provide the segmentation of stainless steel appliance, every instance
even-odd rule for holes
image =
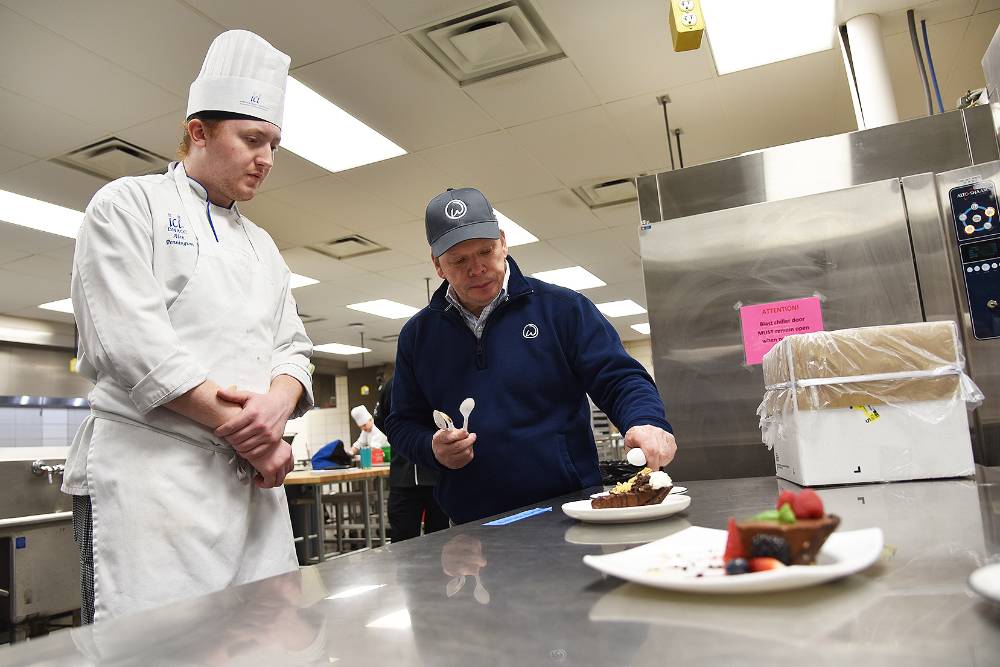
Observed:
[[[978,463],[1000,464],[1000,221],[995,191],[1000,185],[1000,151],[996,140],[1000,105],[977,107],[873,129],[782,146],[717,162],[638,178],[640,234],[656,378],[682,450],[670,472],[682,480],[773,474],[773,455],[762,446],[755,412],[764,390],[760,367],[745,363],[738,310],[739,306],[813,296],[820,298],[825,329],[948,319],[960,323],[970,373],[988,398],[973,415],[973,443]]]
[[[0,589],[7,591],[9,595],[0,595],[0,630],[6,630],[12,638],[32,633],[31,624],[39,624],[43,629],[46,619],[80,609],[79,552],[73,538],[72,519],[72,497],[60,492],[62,460],[29,460],[0,460],[0,550]]]

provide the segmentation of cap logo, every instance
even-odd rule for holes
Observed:
[[[452,220],[457,220],[463,217],[467,212],[467,206],[464,201],[457,199],[453,199],[446,204],[445,209],[445,213],[446,217]]]

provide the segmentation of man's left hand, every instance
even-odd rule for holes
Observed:
[[[638,425],[630,428],[625,435],[624,443],[625,451],[639,447],[645,455],[647,467],[653,470],[657,470],[669,464],[673,459],[676,453],[677,446],[673,435],[658,427],[650,425]]]
[[[215,430],[215,435],[226,440],[238,452],[245,458],[255,458],[261,456],[271,448],[281,442],[286,423],[294,408],[282,393],[273,391],[263,394],[233,389],[220,389],[217,394],[220,399],[242,405],[243,409],[241,413]]]

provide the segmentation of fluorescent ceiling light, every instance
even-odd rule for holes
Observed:
[[[371,314],[390,319],[400,319],[407,318],[418,312],[419,309],[400,303],[394,301],[383,299],[347,305],[350,309]]]
[[[333,354],[348,355],[360,354],[373,351],[369,348],[361,347],[336,343],[327,343],[329,344],[316,345],[313,349],[319,352],[324,352]]]
[[[720,75],[826,50],[833,47],[835,34],[835,0],[770,0],[766,5],[745,0],[701,0],[705,24],[717,70]]]
[[[311,89],[289,76],[287,82],[281,146],[311,162],[331,172],[341,171],[405,154],[406,151]]]
[[[326,598],[328,600],[343,599],[357,596],[370,591],[378,589],[385,586],[387,584],[381,584],[377,585],[366,585],[353,587],[332,595]]]
[[[574,266],[561,269],[540,272],[532,274],[533,277],[550,283],[576,290],[581,290],[596,287],[606,286],[606,283],[591,273],[580,266]]]
[[[632,300],[623,300],[596,304],[597,308],[608,317],[619,317],[647,313],[646,309]]]
[[[38,306],[40,308],[64,313],[73,314],[73,307],[71,299],[68,298],[61,300],[45,303]]]
[[[75,239],[85,213],[14,193],[0,190],[0,221]]]
[[[292,273],[290,279],[290,287],[293,289],[301,287],[319,283],[320,281],[310,277],[294,273]]]
[[[506,216],[500,212],[494,209],[493,211],[497,218],[500,229],[504,232],[506,240],[507,246],[510,247],[537,242],[539,239]]]
[[[632,324],[630,328],[642,334],[649,335],[650,333],[650,325],[647,321],[647,323]]]
[[[396,612],[391,613],[374,620],[367,624],[366,627],[373,628],[405,629],[411,627],[411,620],[407,609],[404,608]]]

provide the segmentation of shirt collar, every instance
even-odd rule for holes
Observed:
[[[185,171],[185,175],[193,191],[199,199],[209,203],[207,189],[199,182],[186,173],[186,168]],[[233,212],[241,216],[235,200],[229,208],[216,206],[213,202],[212,206],[215,206],[220,209]],[[177,165],[183,168],[183,162],[178,162]]]

